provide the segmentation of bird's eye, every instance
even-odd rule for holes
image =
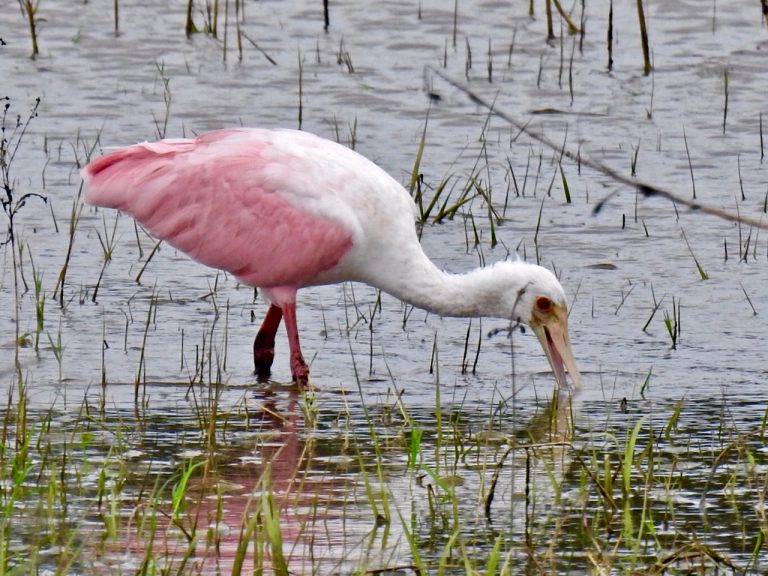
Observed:
[[[535,304],[538,311],[543,312],[549,312],[552,307],[552,300],[546,296],[540,296],[535,300]]]

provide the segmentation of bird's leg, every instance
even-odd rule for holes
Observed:
[[[295,301],[284,304],[283,311],[286,329],[289,341],[290,355],[290,363],[294,381],[298,384],[304,386],[308,386],[309,369],[303,357],[300,346],[297,324]]]
[[[269,378],[274,357],[275,336],[283,315],[282,309],[278,306],[271,304],[254,341],[253,350],[255,371],[259,380],[265,379]]]

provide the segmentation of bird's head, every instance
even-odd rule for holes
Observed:
[[[568,329],[568,310],[566,296],[562,286],[554,274],[543,267],[519,261],[502,263],[495,265],[507,269],[504,274],[515,280],[511,283],[514,289],[506,291],[503,298],[504,312],[499,315],[508,318],[512,321],[528,325],[537,336],[553,370],[558,386],[562,388],[567,388],[566,371],[576,389],[581,385],[581,377],[572,353]]]

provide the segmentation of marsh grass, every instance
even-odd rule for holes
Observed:
[[[701,280],[706,280],[710,278],[699,261],[696,257],[686,235],[684,230],[682,230],[682,235],[692,259],[693,259]]]
[[[686,155],[691,179],[692,191],[692,195],[693,199],[696,199],[696,190],[695,181],[692,162],[686,133],[685,128],[683,128],[683,138]]]
[[[752,311],[755,317],[758,313],[749,295],[741,282],[740,281],[740,286],[745,297]]]
[[[613,46],[614,28],[613,19],[614,13],[612,0],[609,1],[609,9],[607,21],[608,22],[606,35],[607,51],[607,69],[610,73],[613,68]]]
[[[301,130],[303,121],[303,60],[300,47],[297,54],[298,74],[298,96],[297,119],[297,129]]]
[[[163,108],[163,116],[159,119],[153,112],[152,114],[155,125],[157,137],[161,139],[165,138],[171,113],[172,95],[170,84],[171,78],[167,75],[164,61],[155,61],[155,67],[158,78],[162,87],[164,110]]]
[[[724,102],[723,107],[722,130],[723,134],[727,133],[726,132],[726,127],[728,110],[729,96],[729,72],[727,66],[723,71],[723,80]]]
[[[30,265],[32,270],[34,287],[35,309],[36,326],[35,331],[35,351],[39,352],[39,345],[40,335],[43,331],[45,327],[45,311],[46,295],[43,286],[43,273],[36,268],[34,263],[34,259],[30,251],[29,256]]]
[[[22,289],[19,282],[25,283],[21,258],[24,245],[22,239],[17,236],[17,229],[15,221],[20,212],[30,200],[37,199],[47,202],[46,197],[34,191],[20,192],[16,189],[18,185],[13,172],[14,161],[32,120],[36,118],[40,104],[40,98],[36,99],[25,119],[21,115],[9,116],[11,105],[10,98],[6,97],[0,99],[5,101],[0,122],[0,178],[2,186],[2,194],[0,202],[6,221],[6,231],[0,245],[9,247],[12,257],[13,291],[14,303],[12,317],[15,322],[14,355],[14,367],[21,382],[21,367],[19,361],[19,346],[23,343],[20,329]]]
[[[22,12],[26,17],[29,30],[32,48],[30,56],[34,60],[39,54],[38,31],[38,24],[40,20],[38,17],[38,11],[40,0],[19,0],[19,4]]]
[[[681,306],[680,301],[673,296],[672,301],[671,314],[665,310],[664,313],[664,324],[671,341],[671,348],[676,350],[681,333]]]
[[[641,39],[641,47],[643,59],[643,69],[645,76],[649,75],[652,69],[648,35],[643,0],[636,0],[639,26]]]
[[[67,274],[71,260],[77,231],[83,207],[81,200],[82,190],[82,184],[78,190],[77,194],[73,200],[70,214],[68,232],[68,241],[67,248],[63,263],[58,275],[56,284],[53,291],[54,299],[57,293],[60,307],[64,308],[65,304],[65,290]]]
[[[113,252],[115,248],[115,237],[117,230],[118,217],[116,216],[110,233],[108,230],[105,216],[103,219],[103,235],[97,231],[97,235],[103,252],[103,261],[98,278],[93,288],[91,299],[92,303],[97,303],[98,292],[107,267],[112,258]]]
[[[575,421],[571,398],[556,394],[516,424],[507,400],[481,408],[446,398],[441,381],[439,347],[434,360],[434,402],[431,409],[409,407],[395,384],[391,397],[371,401],[358,379],[358,399],[344,395],[338,405],[328,393],[260,392],[224,402],[220,382],[195,382],[185,410],[169,415],[145,405],[137,420],[131,412],[94,410],[86,401],[76,413],[29,409],[27,384],[21,379],[6,400],[0,439],[1,573],[16,574],[48,568],[59,574],[108,566],[119,574],[207,574],[215,566],[228,575],[269,569],[277,574],[335,569],[358,574],[398,569],[422,573],[515,574],[528,569],[541,573],[580,570],[682,574],[692,570],[760,570],[764,565],[763,543],[768,524],[755,503],[764,502],[767,464],[763,450],[766,415],[737,429],[725,399],[706,409],[717,418],[707,439],[693,435],[701,406],[684,398],[647,410],[649,404],[630,400],[623,414],[616,414],[603,423]],[[329,523],[350,530],[344,552],[329,559],[324,548]],[[709,526],[726,519],[734,530],[722,535]],[[705,517],[688,504],[692,497],[707,503]],[[607,409],[603,405],[582,409],[590,420]],[[730,542],[728,555],[721,551],[723,538]],[[167,442],[183,430],[181,441]],[[524,524],[515,519],[525,508]],[[133,569],[124,560],[137,558]]]
[[[345,45],[343,37],[341,37],[339,42],[339,46],[336,55],[337,66],[341,67],[343,65],[346,69],[348,73],[352,74],[355,72],[351,57],[351,56]]]

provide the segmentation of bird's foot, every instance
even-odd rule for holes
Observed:
[[[254,346],[254,362],[255,372],[259,381],[264,381],[268,380],[271,374],[271,368],[274,358],[274,347],[271,348]]]
[[[264,381],[268,380],[271,374],[271,369],[274,359],[274,335],[268,331],[261,330],[255,339],[253,347],[253,352],[255,372],[259,381]]]
[[[309,368],[302,357],[298,358],[292,358],[291,363],[291,368],[294,382],[298,385],[304,387],[309,387]]]
[[[256,378],[258,383],[264,383],[269,381],[271,376],[271,372],[270,368],[259,367],[255,371]]]

